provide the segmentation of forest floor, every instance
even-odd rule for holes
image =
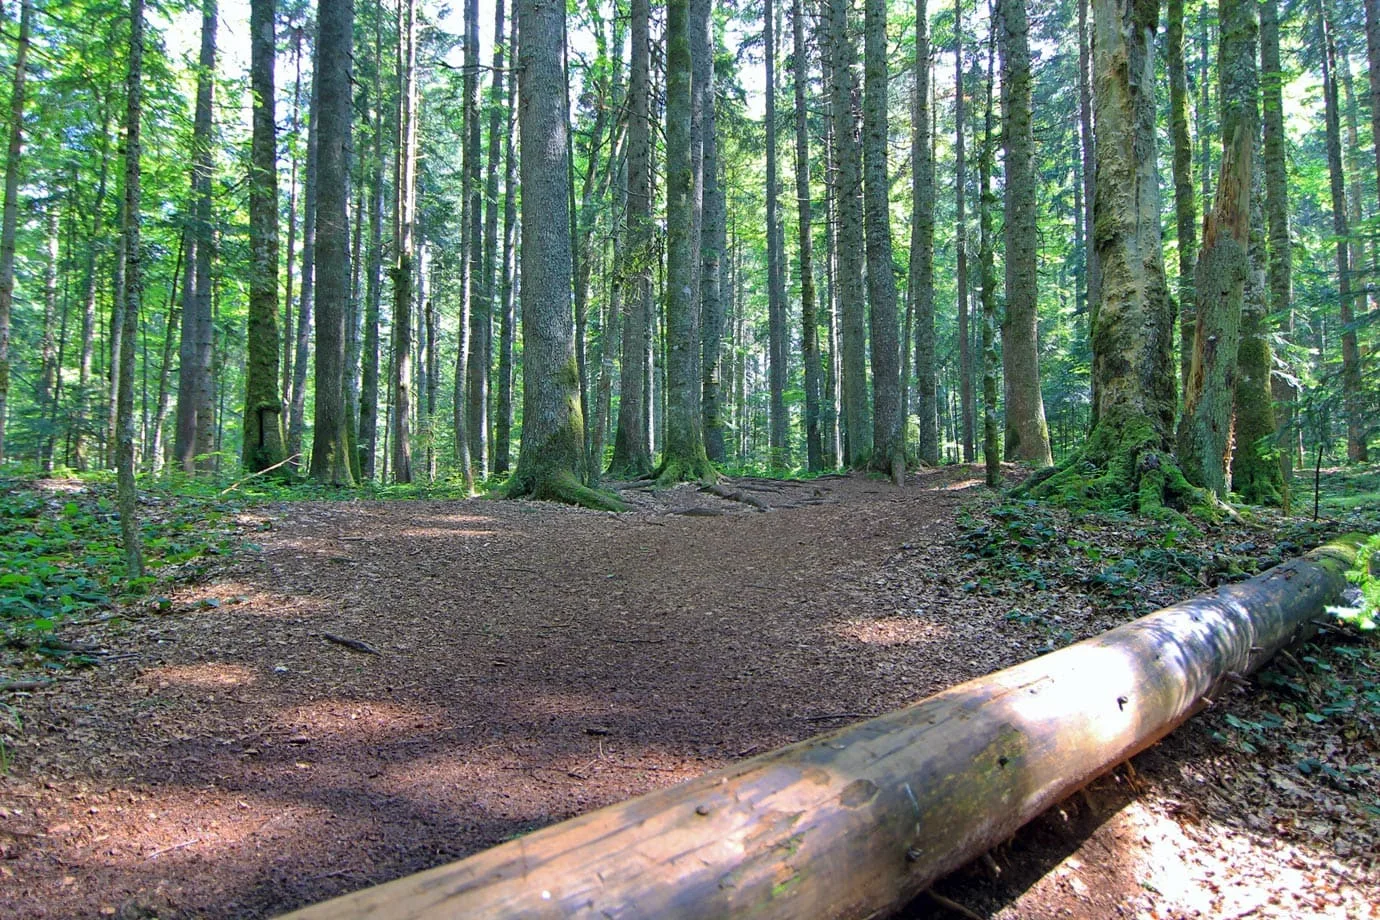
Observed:
[[[1210,530],[993,502],[973,467],[951,467],[911,477],[903,488],[857,475],[796,482],[735,479],[717,496],[689,486],[661,492],[624,488],[635,511],[616,515],[520,501],[309,502],[252,507],[237,518],[245,549],[155,601],[60,631],[97,664],[0,700],[0,918],[263,917],[459,858],[527,831],[919,699],[1293,556],[1321,538],[1323,528],[1271,520]],[[1380,793],[1376,709],[1347,696],[1336,678],[1372,653],[1375,640],[1332,630],[1135,759],[1101,779],[911,905],[907,917],[1106,918],[1370,917],[1380,902]],[[1380,701],[1374,673],[1350,680]],[[23,678],[18,652],[2,660]]]

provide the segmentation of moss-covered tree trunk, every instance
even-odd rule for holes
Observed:
[[[13,295],[15,284],[15,256],[18,215],[18,194],[24,118],[26,70],[33,10],[31,0],[24,0],[21,6],[21,19],[10,105],[10,123],[3,192],[3,216],[0,229],[0,461],[5,457],[5,426],[10,385],[10,342]]]
[[[1051,465],[1052,458],[1040,384],[1037,301],[1037,181],[1034,168],[1034,138],[1032,124],[1032,81],[1025,0],[1002,0],[1000,5],[1001,25],[998,31],[1002,69],[1001,93],[1005,178],[1005,317],[1002,325],[1005,401],[1005,452],[1008,457],[1041,466]]]
[[[983,417],[983,445],[986,485],[997,489],[1001,480],[1002,445],[997,413],[999,356],[997,350],[996,274],[994,256],[994,234],[992,224],[992,212],[996,204],[996,198],[992,185],[994,147],[993,126],[993,69],[990,48],[987,78],[987,98],[984,116],[984,135],[979,157],[979,261],[981,313]]]
[[[1260,7],[1261,94],[1263,129],[1262,158],[1267,228],[1268,282],[1268,313],[1278,317],[1292,316],[1292,247],[1290,238],[1286,151],[1286,136],[1284,132],[1282,91],[1283,77],[1280,55],[1278,0],[1262,0]],[[1293,422],[1296,387],[1284,378],[1275,379],[1272,371],[1271,393],[1280,392],[1279,409],[1277,446],[1280,468],[1281,502],[1287,513],[1290,504],[1288,491],[1293,472],[1295,435]],[[1286,321],[1286,332],[1293,333],[1292,319]]]
[[[939,463],[935,366],[934,291],[934,169],[932,142],[930,91],[930,49],[927,0],[917,0],[915,34],[915,84],[912,106],[911,166],[912,172],[912,222],[910,247],[909,294],[914,311],[914,364],[917,383],[918,460],[933,467]]]
[[[124,300],[121,319],[120,361],[116,373],[115,427],[116,441],[114,452],[117,477],[117,504],[122,546],[126,562],[126,578],[138,578],[145,574],[135,480],[135,426],[134,422],[135,348],[143,290],[141,230],[141,129],[143,86],[142,82],[145,27],[143,0],[131,0],[124,145],[125,160],[122,229],[124,268],[124,282],[120,295]]]
[[[348,209],[349,164],[347,151],[350,143],[352,111],[351,55],[353,43],[353,0],[336,0],[323,6],[318,15],[319,35],[317,47],[316,78],[321,84],[319,115],[317,178],[317,235],[315,409],[310,475],[319,482],[344,486],[354,485],[345,394],[345,322],[350,294],[349,222]]]
[[[866,255],[873,386],[873,468],[888,472],[898,484],[904,475],[905,458],[901,412],[900,346],[898,332],[897,298],[891,233],[887,160],[888,140],[888,72],[885,0],[865,0],[865,80],[863,148]]]
[[[1249,271],[1243,293],[1240,345],[1238,351],[1238,377],[1234,401],[1234,449],[1231,460],[1231,479],[1233,491],[1250,504],[1281,505],[1283,485],[1277,450],[1277,430],[1271,383],[1273,364],[1267,303],[1267,262],[1261,169],[1253,172],[1256,188],[1252,198],[1252,215],[1249,245]]]
[[[1092,329],[1093,373],[1097,383],[1096,422],[1084,447],[1047,478],[1034,477],[1024,491],[1038,496],[1059,498],[1072,504],[1123,508],[1149,514],[1160,511],[1166,504],[1182,506],[1196,496],[1168,453],[1173,437],[1175,379],[1172,356],[1172,314],[1163,266],[1156,146],[1154,33],[1159,19],[1159,0],[1097,0],[1094,5],[1096,180],[1094,240],[1102,270],[1101,298]]]
[[[1365,462],[1367,458],[1366,430],[1358,338],[1354,325],[1354,294],[1352,288],[1352,268],[1348,238],[1349,230],[1340,131],[1340,112],[1337,76],[1337,52],[1332,23],[1324,0],[1317,0],[1318,24],[1323,51],[1323,80],[1327,150],[1336,255],[1339,313],[1342,330],[1342,378],[1343,408],[1347,426],[1347,455],[1352,462]]]
[[[529,497],[611,508],[621,507],[615,500],[586,486],[584,423],[581,415],[571,307],[570,214],[566,133],[568,129],[562,50],[565,9],[563,0],[521,0],[515,6],[521,38],[518,56],[521,207],[521,298],[523,345],[523,418],[519,462],[506,490],[509,497]]]
[[[275,36],[273,0],[253,0],[251,7],[251,82],[253,97],[251,156],[249,183],[250,240],[249,315],[247,328],[242,463],[250,471],[261,471],[282,462],[286,457],[282,402],[279,388],[278,207],[274,78]]]
[[[700,287],[702,350],[701,406],[706,454],[711,461],[722,462],[726,459],[725,432],[723,337],[726,313],[724,303],[724,253],[726,246],[726,198],[721,174],[714,85],[714,69],[711,62],[704,69],[705,85],[694,90],[701,96],[703,141],[703,215],[700,244]],[[710,29],[710,15],[696,18],[696,28]],[[711,34],[701,40],[712,55],[715,44]]]
[[[967,106],[964,67],[963,0],[955,0],[954,8],[955,104],[955,144],[954,148],[955,192],[956,309],[959,362],[959,408],[961,419],[959,426],[963,460],[971,463],[975,454],[975,443],[972,374],[972,359],[969,329],[969,288],[967,238],[966,194],[967,174],[965,123]]]
[[[1178,291],[1181,352],[1180,383],[1186,386],[1191,366],[1192,346],[1197,319],[1194,279],[1197,253],[1197,207],[1192,171],[1192,148],[1188,127],[1186,71],[1184,53],[1184,0],[1168,0],[1167,17],[1167,44],[1170,85],[1170,131],[1173,151],[1172,164],[1179,275]]]
[[[864,289],[864,241],[862,187],[862,156],[856,105],[858,94],[856,67],[857,51],[850,21],[851,4],[846,0],[827,0],[832,83],[831,92],[835,165],[835,199],[837,258],[836,274],[841,346],[840,381],[843,420],[844,466],[858,467],[868,462],[872,452],[872,433],[868,412],[866,363],[866,311]]]
[[[628,162],[627,242],[620,274],[625,280],[620,402],[610,474],[621,476],[639,476],[652,470],[648,414],[648,330],[651,312],[651,273],[655,257],[652,246],[651,213],[650,34],[650,0],[631,0],[630,42],[631,52],[628,94],[629,109],[627,134]]]
[[[666,217],[667,229],[665,318],[667,339],[665,437],[661,464],[654,475],[662,485],[689,480],[712,482],[717,476],[706,455],[703,442],[699,395],[700,365],[697,296],[694,280],[695,247],[692,239],[698,225],[694,215],[694,179],[690,147],[692,75],[689,0],[670,0],[667,7],[666,44]]]
[[[1257,20],[1254,0],[1219,0],[1220,43],[1219,72],[1223,149],[1214,204],[1204,223],[1203,242],[1195,282],[1198,316],[1177,444],[1178,462],[1189,481],[1224,498],[1229,490],[1228,472],[1232,445],[1233,398],[1237,382],[1243,293],[1249,268],[1248,250],[1251,221],[1252,176],[1258,123]]]

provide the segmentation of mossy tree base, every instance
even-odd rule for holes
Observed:
[[[669,487],[685,482],[697,482],[704,485],[716,484],[720,476],[712,464],[702,452],[699,457],[688,458],[667,456],[650,476],[658,487]]]
[[[567,471],[554,471],[549,475],[528,474],[521,477],[516,476],[505,486],[504,495],[508,498],[529,498],[537,500],[553,501],[602,511],[627,511],[630,507],[611,492],[590,487],[581,482],[574,474]]]
[[[1090,510],[1125,510],[1158,517],[1186,511],[1213,518],[1220,517],[1220,508],[1205,491],[1190,484],[1169,453],[1162,448],[1162,440],[1148,418],[1121,411],[1101,418],[1083,449],[1057,465],[1038,473],[1013,492],[1013,496],[1055,501],[1068,506]]]

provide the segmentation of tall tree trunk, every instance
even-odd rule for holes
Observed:
[[[769,440],[770,464],[775,467],[788,467],[790,462],[789,422],[784,395],[787,382],[787,341],[784,269],[783,236],[779,211],[779,194],[775,94],[775,12],[772,0],[763,0],[765,76],[766,190],[768,301]]]
[[[692,27],[697,45],[705,49],[709,58],[702,69],[705,82],[695,88],[701,99],[703,142],[703,214],[700,243],[700,287],[702,346],[702,387],[701,400],[706,456],[712,461],[722,463],[725,459],[722,343],[725,319],[723,295],[723,257],[726,241],[726,202],[720,174],[719,142],[716,129],[716,98],[712,60],[714,44],[711,32],[710,0],[694,0],[692,7]]]
[[[1238,375],[1233,408],[1234,420],[1233,436],[1235,447],[1231,459],[1231,488],[1250,504],[1281,505],[1283,485],[1280,466],[1276,458],[1277,427],[1271,385],[1273,358],[1269,337],[1266,276],[1267,268],[1264,214],[1260,191],[1263,182],[1259,169],[1254,169],[1248,274],[1243,292],[1240,342],[1237,359]]]
[[[821,431],[821,363],[814,272],[810,178],[808,107],[806,103],[809,69],[804,34],[803,0],[792,0],[793,53],[792,58],[795,111],[795,177],[798,217],[798,236],[802,315],[802,359],[804,363],[806,458],[808,471],[822,470],[824,464]]]
[[[1167,15],[1168,64],[1170,83],[1170,125],[1173,154],[1172,167],[1177,236],[1179,279],[1179,316],[1181,349],[1180,384],[1186,388],[1191,364],[1193,339],[1197,321],[1194,279],[1197,251],[1196,225],[1197,221],[1196,198],[1192,173],[1192,147],[1188,129],[1187,86],[1183,41],[1184,15],[1184,0],[1169,0]]]
[[[518,56],[521,148],[522,228],[521,290],[524,364],[523,428],[517,468],[508,486],[508,494],[610,507],[615,503],[584,485],[584,438],[575,365],[573,319],[570,307],[571,278],[567,148],[568,117],[561,55],[565,9],[564,0],[520,0],[515,4],[521,38]]]
[[[1006,418],[1004,451],[1010,458],[1048,467],[1053,462],[1040,385],[1038,342],[1037,258],[1038,254],[1037,191],[1035,171],[1030,58],[1025,0],[1000,0],[1001,25],[998,30],[1002,69],[1001,92],[1005,182],[1005,280],[1006,302],[1002,334]]]
[[[100,146],[100,165],[96,191],[90,214],[90,234],[83,273],[81,338],[78,371],[78,388],[76,417],[73,422],[72,461],[76,469],[84,471],[88,468],[90,459],[85,446],[92,419],[93,367],[96,338],[98,282],[99,270],[97,255],[103,240],[105,204],[108,188],[110,157],[110,124],[112,108],[105,105],[102,110],[101,129],[98,142]]]
[[[975,454],[975,441],[972,378],[972,360],[969,329],[969,312],[966,195],[967,171],[965,144],[966,94],[964,67],[962,0],[955,0],[954,14],[955,68],[955,181],[956,211],[955,226],[957,343],[959,355],[959,383],[962,453],[965,462],[972,462]]]
[[[979,158],[979,261],[981,317],[983,415],[983,448],[986,484],[991,488],[999,488],[1001,479],[1002,445],[997,413],[999,356],[997,350],[996,272],[994,259],[995,235],[992,226],[992,212],[996,204],[996,196],[992,188],[992,174],[995,142],[993,134],[993,50],[989,46],[987,84],[983,140]]]
[[[413,391],[413,320],[416,157],[416,27],[415,0],[405,0],[398,9],[398,142],[395,156],[394,263],[390,271],[393,287],[391,403],[393,407],[391,439],[393,481],[397,483],[413,482],[411,454],[411,423]],[[457,432],[456,450],[463,455],[467,446]],[[458,368],[463,368],[465,356],[463,348],[457,356]],[[464,376],[461,372],[455,383],[457,391],[462,391]],[[454,410],[457,419],[463,418],[462,405],[458,402]],[[466,462],[460,471],[465,475],[469,466]]]
[[[122,329],[119,368],[117,375],[116,432],[117,505],[127,578],[143,577],[144,569],[135,478],[134,372],[135,348],[142,294],[141,198],[141,163],[142,66],[144,47],[144,0],[130,0],[130,32],[126,97],[124,198],[122,234],[126,264],[124,274]]]
[[[648,331],[651,313],[651,261],[654,257],[651,221],[650,33],[650,0],[632,0],[630,32],[631,59],[629,88],[627,244],[626,263],[619,275],[627,279],[622,347],[623,352],[618,423],[610,472],[619,476],[638,476],[651,471],[650,435],[647,420],[650,393],[647,387],[649,338]]]
[[[317,299],[319,200],[320,171],[319,162],[321,107],[321,80],[319,71],[313,73],[309,105],[307,157],[304,181],[303,212],[303,231],[298,311],[295,326],[295,349],[292,371],[292,391],[288,411],[288,453],[295,467],[300,468],[305,424],[305,403],[308,362],[311,352],[315,303]]]
[[[513,420],[513,351],[515,330],[514,265],[515,236],[517,232],[517,169],[512,128],[516,102],[517,78],[509,79],[506,112],[506,135],[504,157],[504,199],[502,276],[500,288],[500,335],[497,374],[497,418],[495,422],[494,472],[507,473],[510,465],[511,428]],[[512,18],[509,43],[515,60],[518,50],[518,18],[515,11]]]
[[[297,217],[299,209],[298,186],[299,157],[294,143],[291,150],[289,178],[288,224],[286,244],[284,282],[281,372],[282,402],[286,407],[292,404],[294,383],[293,366],[295,339],[293,327],[293,285],[296,250]],[[305,28],[294,23],[292,30],[294,77],[290,133],[295,140],[301,137],[302,50]]]
[[[694,180],[690,146],[692,95],[689,0],[668,0],[666,34],[666,223],[667,227],[665,324],[667,341],[665,435],[662,461],[655,475],[662,485],[686,480],[711,481],[718,478],[704,451],[699,403],[699,371],[700,359],[697,300],[694,278],[695,249]]]
[[[287,458],[283,425],[283,408],[278,380],[279,341],[278,302],[278,211],[276,122],[274,112],[274,60],[276,46],[274,0],[253,0],[251,7],[251,84],[253,92],[252,135],[249,193],[251,268],[246,353],[246,394],[243,419],[243,466],[250,471],[263,471]]]
[[[214,430],[214,412],[212,379],[211,268],[212,246],[211,203],[212,154],[212,112],[216,59],[217,0],[203,0],[201,42],[192,143],[191,195],[195,211],[188,236],[187,266],[192,285],[184,285],[176,426],[175,456],[184,473],[210,469]]]
[[[916,78],[912,107],[913,116],[911,157],[912,179],[912,225],[909,290],[915,317],[915,372],[917,380],[917,414],[919,422],[918,457],[922,463],[935,467],[939,461],[935,367],[934,314],[934,165],[932,152],[930,93],[930,53],[927,0],[916,0],[915,68]]]
[[[865,88],[863,148],[865,177],[864,194],[868,293],[874,394],[873,468],[888,471],[898,486],[904,477],[905,462],[900,392],[901,385],[896,286],[890,225],[889,186],[886,158],[888,150],[886,0],[865,0]]]
[[[489,371],[487,345],[491,326],[492,306],[489,300],[492,284],[485,281],[483,254],[484,209],[481,164],[481,122],[479,104],[479,0],[466,0],[466,35],[463,80],[464,110],[464,151],[463,191],[466,201],[467,235],[468,245],[462,257],[468,261],[468,284],[465,294],[468,305],[469,326],[466,418],[470,465],[480,479],[488,475],[487,410]]]
[[[1268,313],[1284,317],[1292,312],[1292,249],[1290,235],[1286,151],[1282,93],[1283,75],[1280,52],[1278,0],[1260,0],[1261,80],[1263,123],[1263,162],[1268,243]],[[1287,514],[1289,507],[1289,490],[1293,472],[1294,412],[1296,387],[1282,376],[1273,380],[1271,391],[1278,401],[1280,435],[1278,449],[1282,488],[1281,500]],[[1292,323],[1288,323],[1287,332],[1292,333]]]
[[[352,106],[351,79],[353,0],[337,0],[322,6],[318,13],[319,33],[315,69],[316,81],[324,87],[320,95],[317,164],[317,247],[316,309],[315,414],[310,472],[313,480],[334,485],[354,486],[354,479],[349,451],[349,422],[345,396],[346,318],[350,296],[349,169]]]
[[[1370,106],[1372,135],[1377,171],[1377,193],[1380,194],[1380,0],[1364,0]]]
[[[1342,116],[1345,120],[1344,168],[1347,179],[1349,226],[1354,230],[1349,239],[1351,265],[1358,278],[1357,305],[1364,311],[1379,310],[1374,285],[1366,282],[1366,237],[1370,238],[1372,255],[1375,250],[1373,233],[1363,234],[1359,232],[1365,221],[1360,159],[1362,152],[1360,141],[1358,106],[1347,51],[1343,48],[1337,58],[1337,76],[1343,104]],[[1363,297],[1368,305],[1360,302]]]
[[[837,233],[837,211],[838,191],[832,102],[822,106],[824,145],[825,214],[824,219],[826,243],[824,307],[827,344],[822,425],[824,434],[823,451],[825,467],[833,470],[840,465],[842,454],[840,426],[841,415],[839,327],[837,270],[838,258]],[[832,47],[829,38],[830,26],[825,5],[828,0],[819,0],[815,34],[824,91],[831,101],[833,84]]]
[[[1083,447],[1061,464],[1057,473],[1025,489],[1035,494],[1056,495],[1152,514],[1169,502],[1183,504],[1192,493],[1167,452],[1173,439],[1174,388],[1172,315],[1161,250],[1160,199],[1156,170],[1155,59],[1154,35],[1159,19],[1159,0],[1094,0],[1094,72],[1099,75],[1095,120],[1097,161],[1094,240],[1103,271],[1101,297],[1093,328],[1093,372],[1099,383],[1094,427]]]
[[[1342,156],[1336,58],[1337,54],[1332,22],[1323,0],[1317,0],[1318,20],[1323,56],[1323,79],[1327,150],[1338,278],[1338,294],[1342,344],[1342,378],[1343,408],[1347,424],[1347,455],[1352,462],[1367,462],[1366,429],[1358,342],[1354,323],[1354,297],[1351,284],[1352,268],[1348,243],[1349,233]]]
[[[361,479],[367,483],[375,479],[377,463],[380,343],[379,339],[382,278],[382,228],[385,218],[383,201],[385,160],[384,125],[383,112],[385,104],[382,88],[382,9],[374,13],[374,70],[372,83],[373,121],[373,147],[368,179],[368,217],[370,229],[366,254],[363,359],[359,415],[359,431],[361,451]]]
[[[1204,223],[1203,242],[1196,281],[1198,312],[1191,369],[1184,396],[1184,409],[1179,431],[1178,458],[1188,480],[1225,498],[1230,486],[1228,479],[1233,398],[1238,376],[1237,362],[1244,286],[1249,269],[1248,251],[1250,228],[1253,152],[1258,126],[1257,24],[1254,3],[1244,0],[1219,0],[1220,41],[1219,60],[1228,64],[1220,71],[1221,128],[1223,147],[1216,197]]]
[[[0,220],[0,462],[5,458],[5,434],[10,384],[10,333],[15,277],[14,267],[18,210],[18,189],[26,89],[26,71],[33,11],[32,0],[23,0],[22,4],[10,108],[10,126],[6,163],[3,208],[3,216]]]
[[[837,265],[836,273],[842,346],[841,374],[845,465],[858,468],[871,460],[873,433],[869,424],[866,373],[866,309],[863,282],[864,238],[862,188],[862,155],[856,104],[858,97],[856,66],[857,52],[850,21],[851,0],[828,0],[832,76],[831,97],[836,175]]]
[[[503,0],[495,0],[493,67],[487,103],[489,132],[484,196],[485,208],[481,296],[486,315],[481,330],[484,340],[481,347],[484,378],[484,443],[486,464],[490,451],[489,430],[490,376],[493,372],[493,318],[495,314],[495,278],[498,271],[499,198],[498,173],[502,152],[505,57],[505,5]]]
[[[60,377],[61,365],[56,333],[58,306],[58,268],[60,239],[59,213],[56,201],[50,201],[45,212],[46,259],[44,266],[44,322],[40,349],[41,359],[36,401],[40,419],[47,420],[46,429],[40,432],[38,460],[40,470],[46,474],[52,472],[56,438],[56,411],[61,385]],[[65,306],[62,321],[65,329],[66,315]]]
[[[1078,10],[1079,50],[1079,126],[1081,145],[1083,195],[1084,209],[1082,216],[1085,245],[1085,292],[1090,329],[1094,323],[1100,298],[1102,272],[1094,237],[1094,213],[1096,173],[1095,133],[1093,123],[1092,60],[1093,52],[1088,22],[1089,0],[1079,0]],[[1093,405],[1097,404],[1096,394],[1097,380],[1092,379]]]

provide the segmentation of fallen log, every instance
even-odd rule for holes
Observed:
[[[1251,579],[1155,613],[1069,647],[942,692],[901,710],[792,745],[675,786],[581,816],[453,863],[297,911],[290,918],[595,917],[637,918],[768,917],[874,917],[905,904],[942,876],[984,852],[1051,805],[1156,741],[1213,699],[1219,690],[1314,631],[1313,621],[1339,596],[1360,539],[1345,538]]]

